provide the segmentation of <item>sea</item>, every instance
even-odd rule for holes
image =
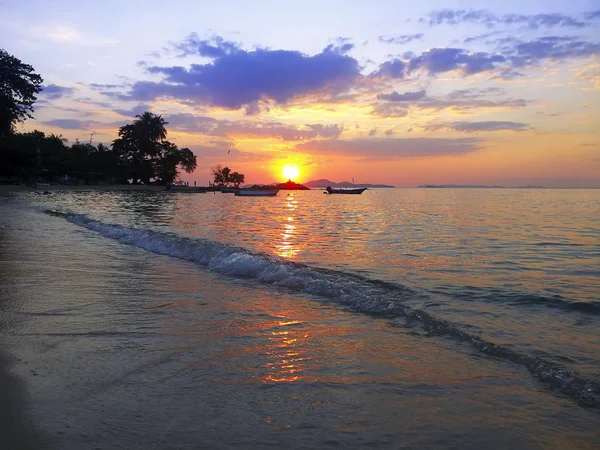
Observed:
[[[282,191],[275,197],[237,197],[232,194],[141,191],[88,191],[14,192],[0,200],[0,445],[2,449],[52,448],[65,449],[429,449],[600,449],[600,190],[508,189],[414,189],[369,189],[361,195],[325,195],[322,190]]]

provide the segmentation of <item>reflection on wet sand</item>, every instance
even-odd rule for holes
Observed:
[[[306,349],[302,346],[303,340],[308,339],[308,334],[304,334],[302,329],[299,331],[294,329],[294,325],[302,324],[301,322],[292,320],[293,321],[280,321],[277,325],[277,329],[270,331],[267,330],[269,343],[266,345],[265,352],[268,360],[265,364],[268,373],[264,377],[264,382],[292,382],[300,380],[305,377],[301,374],[304,370],[305,362],[311,358],[306,356]]]

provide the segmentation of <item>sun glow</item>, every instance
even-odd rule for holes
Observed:
[[[287,179],[292,180],[296,179],[299,175],[299,170],[297,166],[288,164],[282,168],[282,172],[283,176]]]

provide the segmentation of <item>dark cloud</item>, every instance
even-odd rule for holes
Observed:
[[[393,44],[406,44],[415,40],[420,40],[424,37],[424,33],[417,33],[413,34],[394,36],[389,37],[387,36],[379,36],[378,39],[381,42]]]
[[[406,64],[402,59],[396,58],[385,62],[380,65],[378,70],[371,75],[374,77],[382,77],[394,79],[402,79],[405,75]]]
[[[426,131],[436,131],[442,129],[451,130],[461,132],[473,133],[485,131],[513,131],[517,132],[530,130],[530,125],[521,122],[503,121],[480,121],[478,122],[454,122],[434,124],[430,124],[424,127]]]
[[[463,42],[465,44],[482,41],[491,37],[503,33],[500,31],[494,31],[470,37],[464,39]]]
[[[139,104],[141,105],[137,105],[130,109],[115,109],[114,111],[123,116],[134,118],[135,116],[143,114],[145,111],[149,111],[151,110],[151,106],[147,104]]]
[[[402,94],[397,93],[399,92],[394,91],[388,94],[381,94],[377,95],[377,99],[381,100],[394,101],[415,101],[424,98],[426,94],[425,89],[420,91],[410,92],[406,92]]]
[[[488,88],[455,90],[442,97],[430,97],[425,95],[425,91],[409,92],[400,95],[394,91],[389,94],[378,94],[378,99],[388,101],[374,104],[371,114],[378,117],[403,117],[407,115],[409,108],[416,109],[428,109],[438,111],[449,109],[463,113],[468,113],[475,109],[481,108],[496,109],[513,109],[526,107],[533,102],[522,99],[500,98],[504,94],[504,90],[496,87],[488,87]]]
[[[331,155],[341,155],[371,160],[390,160],[420,157],[430,157],[448,155],[459,155],[474,152],[480,148],[480,141],[474,138],[450,139],[422,138],[380,138],[378,139],[336,140],[309,142],[297,145],[294,150]]]
[[[560,60],[565,60],[573,58],[594,56],[600,54],[600,44],[587,42],[575,37],[565,36],[548,36],[528,41],[513,40],[508,44],[504,45],[503,51],[510,61],[513,68],[519,68],[539,65],[543,59]]]
[[[374,128],[370,130],[368,134],[370,136],[374,136],[376,135],[378,130],[376,129],[378,128]]]
[[[209,39],[200,39],[196,33],[191,33],[182,43],[174,43],[173,47],[181,52],[179,56],[199,55],[210,58],[218,58],[241,51],[240,46],[234,42],[228,41],[219,36],[214,36]]]
[[[584,18],[587,20],[591,20],[600,19],[600,10],[594,10],[596,11],[591,11],[584,13]]]
[[[249,116],[258,115],[261,111],[262,113],[262,109],[259,103],[255,102],[256,103],[252,103],[245,106],[245,115]],[[265,109],[268,111],[268,108]]]
[[[73,88],[52,84],[47,86],[43,87],[41,94],[46,97],[53,100],[59,99],[65,96],[67,96],[73,93],[75,89]]]
[[[346,38],[339,38],[318,54],[308,55],[298,51],[259,49],[248,51],[220,37],[203,40],[191,34],[178,48],[187,55],[198,55],[212,59],[211,63],[168,67],[150,66],[146,68],[147,73],[162,76],[160,81],[137,81],[126,94],[110,91],[103,92],[109,97],[146,103],[161,98],[175,99],[182,103],[245,110],[246,115],[256,115],[262,110],[261,105],[275,104],[283,106],[305,101],[316,103],[336,103],[352,101],[361,93],[370,92],[382,82],[407,79],[422,74],[433,76],[456,71],[464,76],[486,73],[497,79],[508,80],[523,77],[522,68],[539,66],[545,60],[561,61],[577,58],[600,55],[600,45],[570,36],[548,36],[525,41],[512,37],[495,39],[496,52],[471,52],[462,48],[431,48],[419,54],[407,53],[384,62],[370,74],[362,75],[359,61],[345,54],[354,47]],[[386,110],[400,118],[403,113],[401,109],[382,106],[377,108],[381,115]],[[380,94],[379,100],[403,101],[402,94]]]
[[[542,27],[559,27],[580,29],[592,25],[588,22],[585,22],[596,18],[597,11],[584,14],[584,21],[575,17],[557,13],[539,14],[532,15],[512,14],[498,15],[485,10],[462,10],[444,9],[431,12],[428,17],[419,19],[419,23],[427,23],[431,26],[446,24],[449,25],[457,25],[465,23],[470,23],[482,25],[490,28],[505,25],[521,25],[531,29],[536,30]]]
[[[298,127],[277,122],[260,122],[219,120],[211,117],[188,114],[165,115],[165,120],[169,121],[169,127],[175,130],[221,137],[233,138],[237,136],[249,136],[259,138],[267,138],[280,139],[286,141],[298,141],[314,139],[337,139],[343,131],[343,127],[337,125],[307,124],[302,127]]]
[[[347,91],[360,75],[360,67],[357,60],[344,54],[348,47],[331,45],[320,53],[310,56],[297,51],[256,49],[252,51],[223,49],[224,42],[219,41],[220,50],[213,51],[215,58],[211,64],[193,64],[188,68],[178,66],[170,67],[148,67],[147,72],[164,76],[161,82],[141,81],[134,84],[129,94],[120,96],[121,99],[131,99],[141,101],[148,101],[163,97],[172,98],[234,109],[266,99],[280,104],[284,104],[296,97],[319,93],[333,95]],[[202,47],[196,51],[206,53],[206,47]]]
[[[501,63],[505,63],[506,59],[503,55],[483,52],[470,53],[466,50],[457,48],[432,48],[422,53],[411,60],[408,64],[408,71],[412,72],[420,70],[425,72],[430,75],[447,72],[455,70],[459,70],[465,75],[470,75],[493,70]]]
[[[517,69],[538,66],[545,60],[562,61],[576,58],[580,58],[600,55],[600,44],[586,41],[576,37],[568,36],[548,36],[525,41],[512,37],[497,39],[492,42],[497,46],[497,53],[483,52],[472,52],[461,48],[441,47],[428,49],[420,54],[405,53],[402,59],[395,58],[381,64],[377,70],[371,74],[370,78],[404,79],[415,73],[421,72],[430,76],[455,71],[461,72],[463,76],[467,76],[486,72],[494,74],[496,78],[507,80],[518,78],[524,75]]]
[[[384,134],[387,136],[391,136],[393,135],[395,131],[392,129],[389,129],[385,130]]]

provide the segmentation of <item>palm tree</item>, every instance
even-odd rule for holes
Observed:
[[[142,139],[156,142],[165,140],[167,136],[167,131],[165,126],[169,123],[163,119],[161,115],[156,115],[146,110],[142,115],[136,115],[137,120],[133,124],[137,129],[139,134]]]
[[[62,136],[64,135],[61,134],[57,135],[53,133],[52,133],[47,137],[50,139],[51,139],[59,140],[64,143],[68,143],[68,139]]]

